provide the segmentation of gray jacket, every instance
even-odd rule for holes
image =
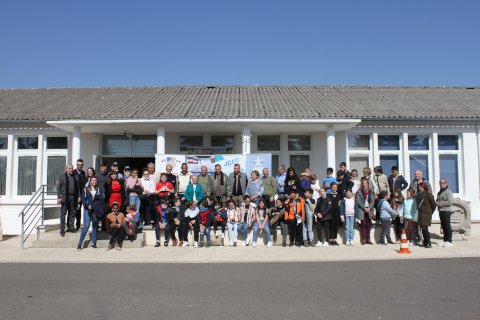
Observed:
[[[64,172],[59,175],[57,185],[56,187],[57,191],[57,199],[61,199],[65,201],[66,198],[67,200],[67,194],[68,190],[66,190],[66,179],[65,172]],[[77,199],[75,201],[79,200],[78,199],[81,195],[81,188],[79,184],[79,182],[76,176],[72,175],[74,183],[77,184],[77,194],[73,196]],[[68,186],[73,188],[75,186]]]
[[[245,172],[240,172],[239,175],[240,184],[242,192],[242,195],[244,196],[246,195],[246,191],[248,180],[248,179]],[[235,173],[233,172],[229,174],[229,183],[231,187],[230,190],[230,194],[227,195],[227,197],[232,197],[233,187],[235,183]]]
[[[356,194],[356,200],[359,211],[359,214],[358,219],[360,220],[364,220],[365,216],[365,208],[366,210],[365,203],[365,199],[362,191],[359,189]],[[373,190],[369,190],[368,197],[368,208],[370,208],[370,213],[368,214],[368,218],[372,220],[372,211],[374,207],[375,203],[375,195]],[[377,215],[377,219],[379,218]]]
[[[442,191],[438,191],[437,198],[436,202],[439,202],[438,211],[447,211],[451,212],[452,211],[452,207],[451,207],[453,200],[453,195],[452,191],[448,188],[447,188]]]

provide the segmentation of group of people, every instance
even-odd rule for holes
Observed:
[[[438,245],[452,247],[452,233],[450,223],[453,196],[445,178],[440,179],[440,189],[435,200],[429,181],[423,178],[421,171],[415,172],[415,179],[409,184],[398,171],[397,167],[391,167],[391,175],[387,177],[380,166],[375,167],[373,175],[370,168],[363,168],[361,179],[357,170],[348,171],[344,162],[340,163],[340,169],[327,168],[325,178],[321,181],[307,167],[299,177],[294,168],[280,165],[276,177],[271,176],[268,168],[263,168],[262,175],[254,169],[248,177],[238,164],[234,166],[234,171],[228,175],[216,164],[214,174],[208,175],[206,167],[202,167],[199,175],[190,174],[186,162],[181,165],[181,172],[176,175],[172,174],[172,167],[168,165],[164,173],[155,172],[155,164],[149,163],[142,171],[128,166],[120,174],[118,163],[114,162],[108,171],[107,163],[102,163],[98,174],[92,167],[83,172],[83,161],[79,158],[75,170],[72,165],[66,165],[66,172],[59,176],[57,184],[58,203],[61,203],[61,234],[79,231],[82,205],[84,209],[83,228],[78,247],[81,251],[84,238],[92,223],[92,247],[96,248],[97,231],[101,225],[102,230],[112,233],[108,249],[121,249],[124,238],[134,242],[138,233],[150,226],[155,229],[156,241],[155,247],[161,247],[160,234],[164,231],[164,246],[168,246],[171,239],[173,246],[188,246],[188,231],[192,228],[194,236],[194,247],[211,245],[211,229],[216,237],[225,238],[225,229],[228,228],[229,244],[235,246],[240,232],[243,246],[256,246],[258,231],[263,230],[266,234],[268,247],[276,241],[278,226],[281,230],[282,246],[304,246],[338,246],[338,230],[340,225],[345,225],[345,245],[354,245],[354,226],[360,225],[362,245],[373,244],[370,234],[373,220],[382,226],[379,245],[399,244],[403,227],[410,245],[418,244],[426,248],[431,247],[429,230],[433,212],[438,208],[445,239]],[[395,241],[390,236],[390,225],[394,225]],[[314,242],[313,225],[316,225],[318,241]],[[253,238],[248,238],[248,228],[253,228]],[[65,219],[68,215],[68,227],[65,231]]]

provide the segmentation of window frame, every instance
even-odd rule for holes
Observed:
[[[65,156],[65,166],[68,161],[68,153],[69,149],[68,146],[69,140],[67,135],[67,149],[47,149],[47,137],[65,137],[65,135],[48,135],[44,136],[44,140],[42,154],[43,159],[42,164],[42,184],[47,186],[48,170],[48,157],[53,156]],[[58,197],[55,195],[49,195],[46,192],[45,197],[47,199],[55,199]],[[74,169],[76,168],[76,161],[73,165]]]
[[[377,147],[376,157],[376,162],[380,167],[381,165],[380,157],[383,155],[387,155],[388,156],[393,155],[397,156],[398,162],[399,174],[405,177],[406,173],[402,171],[404,167],[403,150],[403,135],[400,133],[390,133],[386,134],[382,133],[377,133],[377,137],[375,142]],[[378,136],[399,136],[399,150],[379,150],[379,142]],[[386,168],[382,167],[383,173],[389,176],[391,172],[391,168]],[[419,149],[415,151],[420,151]],[[426,150],[421,150],[424,151]]]
[[[433,188],[432,180],[435,179],[433,164],[434,158],[433,160],[434,148],[437,148],[433,144],[433,134],[418,133],[412,132],[407,132],[407,139],[408,139],[410,135],[424,135],[428,136],[428,150],[410,150],[409,145],[407,140],[406,143],[408,150],[405,150],[405,161],[408,161],[408,176],[406,172],[403,175],[409,184],[414,178],[410,173],[411,172],[410,157],[412,155],[427,155],[428,159],[428,178],[424,177],[430,182]]]
[[[233,136],[233,150],[232,154],[236,154],[236,133],[235,132],[231,133],[216,133],[210,134],[209,140],[211,148],[212,147],[216,147],[212,145],[212,139],[213,137],[224,136]]]
[[[298,133],[288,133],[286,139],[286,150],[288,159],[288,167],[286,168],[291,167],[291,163],[290,159],[291,155],[308,155],[309,157],[309,167],[312,168],[312,164],[314,163],[313,158],[313,143],[312,134]],[[300,135],[306,135],[310,136],[310,151],[290,151],[288,148],[288,144],[289,136],[297,136]],[[305,168],[303,168],[299,173],[297,168],[296,174],[300,176],[300,173],[302,173]],[[280,152],[279,160],[279,164],[282,164],[281,160],[282,158]],[[281,142],[281,148],[282,146],[282,140]],[[273,155],[273,152],[269,152],[267,153],[272,153]]]
[[[363,168],[355,168],[351,167],[350,160],[350,156],[352,155],[363,156],[368,156],[368,167],[372,168],[373,166],[373,150],[374,144],[373,137],[373,133],[365,133],[347,132],[346,137],[346,139],[347,159],[346,160],[348,170],[357,169],[359,175],[357,176],[362,177]],[[355,135],[361,135],[368,136],[369,138],[369,150],[357,150],[349,149],[348,144],[348,140],[350,135],[354,136]],[[337,168],[333,168],[334,170]]]
[[[202,139],[202,147],[205,147],[204,135],[205,134],[201,133],[185,134],[179,133],[177,137],[178,141],[178,147],[177,149],[179,154],[188,154],[188,150],[186,151],[182,151],[181,149],[180,140],[182,136],[197,137],[201,137]]]
[[[462,148],[462,134],[458,133],[457,134],[445,133],[438,133],[437,136],[435,148],[438,159],[438,176],[439,174],[438,180],[442,178],[440,170],[440,155],[457,155],[458,187],[458,192],[452,194],[457,196],[461,196],[464,194],[463,185],[464,173],[463,175]],[[453,136],[453,135],[457,136],[458,147],[457,150],[440,150],[438,144],[439,139],[437,138],[440,136]]]

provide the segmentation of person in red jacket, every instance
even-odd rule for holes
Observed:
[[[161,174],[160,182],[156,184],[155,193],[157,194],[162,198],[168,200],[168,196],[174,189],[173,185],[169,182],[167,180],[167,175],[164,173]]]
[[[304,217],[304,200],[299,197],[301,191],[297,189],[290,191],[290,198],[285,203],[285,221],[289,225],[290,245],[291,248],[294,245],[301,248],[302,236],[302,228]]]
[[[210,233],[211,227],[213,224],[214,217],[212,211],[209,207],[208,202],[207,200],[203,200],[200,204],[200,212],[199,212],[201,224],[200,222],[200,241],[199,246],[203,248],[204,242],[204,235],[206,235],[207,240],[206,247],[210,247],[211,243],[210,238]]]

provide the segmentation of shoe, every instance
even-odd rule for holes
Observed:
[[[266,246],[267,247],[272,247],[273,245],[271,241],[269,241]]]
[[[221,235],[222,240],[223,239],[225,238],[225,234],[223,232]]]
[[[372,241],[371,241],[369,237],[367,240],[366,238],[366,243],[370,245],[373,245]]]
[[[77,251],[81,251],[82,249],[82,245],[80,244],[78,244],[77,249]]]
[[[112,249],[112,245],[110,244],[109,243],[105,250],[107,251]]]
[[[235,237],[233,241],[235,243],[237,243],[237,238]]]
[[[427,248],[432,248],[432,247],[431,243],[428,243],[427,245],[426,243],[424,247]]]
[[[78,232],[80,230],[80,226],[77,226],[76,228],[76,232]]]
[[[244,242],[246,242],[246,246],[248,246],[250,242],[250,238],[247,237],[246,241]]]
[[[282,243],[282,247],[286,247],[287,246],[286,241],[283,241]]]
[[[160,247],[161,245],[159,241],[157,241],[154,247]]]
[[[446,242],[442,241],[438,243],[437,246],[443,247],[445,243]]]
[[[93,249],[97,249],[99,248],[95,245],[97,244],[92,244],[91,247]]]
[[[115,247],[116,250],[122,250],[122,247],[118,244],[116,244]]]
[[[410,241],[409,245],[412,246],[416,244],[414,241]]]
[[[350,246],[354,246],[354,244],[353,240],[350,240]]]
[[[242,244],[242,246],[246,246],[246,241],[243,241]]]
[[[254,242],[256,241],[252,242],[252,247],[256,247],[256,242]]]
[[[329,246],[334,246],[333,241],[331,241],[327,244],[329,244]]]
[[[309,247],[309,243],[306,239],[304,242],[304,245],[305,247]]]
[[[329,246],[328,242],[325,240],[322,245],[322,247],[326,247]]]
[[[220,235],[220,231],[216,231],[215,234],[216,237],[219,237]]]
[[[177,246],[178,242],[178,241],[176,238],[174,241],[173,239],[173,243],[172,246]]]
[[[60,232],[61,237],[65,237],[65,232],[66,231],[62,230]]]
[[[194,247],[197,248],[198,248],[198,243],[196,240],[194,243]]]
[[[164,246],[167,247],[168,247],[168,241],[164,241]]]
[[[361,244],[364,245],[366,244],[366,240],[364,239],[362,239]]]
[[[309,243],[310,247],[314,247],[315,245],[314,241],[313,240],[309,242],[311,243]]]
[[[396,243],[392,242],[388,242],[387,245],[396,245]]]
[[[444,247],[453,247],[453,243],[449,242],[445,242]]]
[[[207,241],[206,246],[207,248],[211,246],[211,242],[209,241]]]
[[[385,243],[379,243],[379,245],[383,246],[387,246],[387,244]]]
[[[181,247],[182,247],[184,242],[182,241],[180,241],[178,246]]]
[[[189,245],[188,241],[184,241],[183,245],[181,246],[185,247],[189,246]]]
[[[322,242],[320,241],[318,241],[315,246],[317,247],[322,246]]]
[[[229,244],[230,246],[234,246],[234,242],[231,240],[230,239]]]
[[[401,244],[401,240],[397,240],[396,242],[397,244]]]
[[[296,244],[293,242],[294,241],[290,242],[289,247],[292,247]]]
[[[336,241],[334,241],[333,245],[336,246],[340,246],[340,244]]]

